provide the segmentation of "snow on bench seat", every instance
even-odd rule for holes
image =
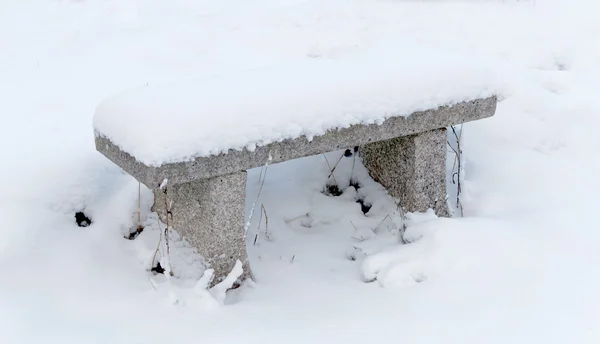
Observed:
[[[112,97],[100,104],[94,116],[94,125],[96,136],[107,140],[146,166],[157,167],[170,163],[183,162],[246,148],[250,151],[273,142],[304,137],[310,140],[332,129],[347,128],[352,125],[379,123],[392,116],[405,116],[417,111],[491,96],[494,90],[490,87],[492,78],[484,66],[473,65],[474,61],[428,49],[411,48],[406,51],[377,50],[336,59],[306,59],[224,75],[216,75],[197,80],[167,85],[147,86]]]

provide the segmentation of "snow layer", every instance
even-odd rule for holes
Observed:
[[[206,77],[201,80],[162,86],[148,86],[110,98],[99,105],[94,118],[96,134],[104,136],[146,165],[159,166],[163,163],[183,161],[197,157],[225,153],[230,149],[255,148],[272,142],[295,138],[305,135],[309,140],[333,128],[344,128],[354,124],[380,123],[390,116],[407,115],[416,111],[492,95],[495,78],[481,61],[477,61],[439,49],[426,48],[410,42],[408,32],[382,47],[371,47],[366,53],[360,52],[334,59],[315,57],[242,72]]]
[[[263,344],[297,343],[516,344],[596,344],[600,342],[600,219],[598,215],[600,188],[600,48],[599,3],[593,0],[511,2],[393,1],[330,1],[96,0],[74,1],[5,0],[0,3],[0,95],[0,155],[2,159],[0,205],[0,343],[5,344],[58,343],[188,343],[199,342]],[[173,277],[170,284],[149,270],[162,228],[150,208],[153,193],[142,187],[142,219],[147,229],[135,241],[123,238],[136,223],[138,183],[95,151],[91,133],[93,109],[108,95],[148,83],[164,83],[210,73],[230,73],[312,55],[333,59],[389,40],[398,32],[411,32],[414,41],[492,62],[490,71],[502,76],[503,97],[493,118],[464,125],[461,141],[465,159],[462,200],[465,218],[439,219],[427,214],[408,214],[406,238],[413,242],[402,246],[393,234],[399,223],[394,204],[377,185],[364,178],[365,189],[355,194],[347,186],[353,161],[344,157],[334,176],[346,193],[333,199],[320,193],[330,171],[322,155],[270,166],[249,232],[249,257],[258,282],[228,294],[222,307],[213,294],[195,288],[203,272],[202,259],[176,236],[172,238]],[[260,187],[260,169],[248,171],[247,208],[253,203]],[[94,222],[87,228],[76,227],[73,214],[83,209]],[[366,217],[354,198],[363,196],[374,205]],[[261,203],[269,214],[268,239],[264,217],[259,225]],[[326,155],[332,165],[339,156],[338,152]],[[449,153],[448,174],[452,173],[453,159]],[[450,200],[457,186],[449,183]]]

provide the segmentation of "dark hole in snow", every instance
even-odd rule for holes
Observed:
[[[356,261],[357,259],[355,254],[353,253],[352,253],[347,256],[348,260],[352,261]]]
[[[355,146],[354,149],[354,153],[357,153],[359,149],[359,146]]]
[[[347,157],[352,157],[353,153],[352,153],[351,149],[346,149],[344,153],[344,156]]]
[[[371,204],[366,204],[364,200],[365,199],[357,199],[359,200],[355,201],[361,205],[361,210],[365,216],[368,213],[372,206]]]
[[[129,233],[129,235],[125,237],[126,239],[130,240],[134,240],[137,236],[143,232],[144,228],[145,227],[139,226],[133,232]]]
[[[363,186],[357,181],[358,180],[353,179],[351,180],[350,181],[349,186],[354,187],[356,191],[359,191],[357,190]]]
[[[83,212],[76,212],[75,214],[75,218],[76,222],[79,227],[86,227],[92,224],[92,222],[90,218],[86,216]]]
[[[161,262],[158,262],[156,267],[153,267],[150,271],[158,274],[164,274],[165,270],[162,267],[160,263]]]
[[[338,197],[336,196],[341,196],[343,192],[342,191],[336,184],[331,184],[327,185],[323,193],[329,196],[333,196]]]

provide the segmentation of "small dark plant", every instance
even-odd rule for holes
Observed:
[[[155,267],[152,267],[151,272],[155,273],[156,274],[164,274],[165,270],[161,265],[159,261]]]
[[[92,224],[92,223],[91,219],[82,212],[76,212],[75,214],[75,218],[76,222],[79,227],[87,227]]]

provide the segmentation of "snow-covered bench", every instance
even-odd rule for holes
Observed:
[[[246,171],[252,168],[360,145],[360,156],[374,179],[390,190],[407,211],[425,211],[431,207],[440,216],[448,216],[445,176],[446,130],[448,126],[493,116],[497,98],[487,89],[484,74],[462,72],[455,62],[450,65],[439,63],[427,67],[432,77],[425,77],[412,67],[377,61],[365,67],[366,61],[356,60],[338,61],[319,61],[301,64],[294,67],[268,68],[172,85],[146,87],[107,99],[98,107],[94,119],[96,149],[156,193],[154,209],[164,219],[166,208],[161,184],[167,184],[167,198],[174,203],[169,210],[172,215],[171,223],[210,263],[217,277],[225,277],[239,258],[244,264],[244,277],[251,276],[247,260],[244,231]]]

